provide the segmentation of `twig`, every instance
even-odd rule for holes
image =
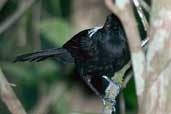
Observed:
[[[149,28],[149,25],[147,20],[145,16],[143,11],[139,2],[139,0],[132,0],[132,1],[137,9],[137,11],[140,17],[144,27],[146,31],[147,32]],[[143,0],[141,0],[141,1],[142,1]]]
[[[122,92],[119,94],[119,104],[120,110],[120,114],[126,114],[126,112],[125,101],[124,96]]]
[[[26,112],[22,105],[16,96],[13,90],[10,86],[10,85],[6,79],[2,71],[1,70],[0,68],[0,96],[2,100],[7,106],[9,110],[12,114],[26,114]]]
[[[120,71],[116,72],[114,76],[113,75],[112,80],[117,81],[118,85],[119,83],[122,88],[123,84],[122,86],[123,83],[123,79],[125,75],[125,74],[129,68],[130,68],[132,64],[131,65],[131,61],[129,61]]]
[[[24,13],[28,8],[30,8],[35,1],[36,0],[22,0],[22,2],[19,7],[14,14],[9,17],[8,18],[6,21],[1,24],[0,25],[0,34],[2,34],[4,32],[18,20]]]
[[[126,87],[128,83],[131,79],[133,77],[133,73],[132,72],[128,74],[124,80],[122,84],[122,87],[123,89],[126,88]]]
[[[145,11],[149,13],[151,10],[150,6],[143,0],[139,0],[139,1],[141,5],[145,10]]]

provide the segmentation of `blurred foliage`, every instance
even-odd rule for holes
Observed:
[[[69,24],[63,20],[61,19],[45,19],[47,20],[42,20],[38,26],[42,35],[44,35],[44,38],[56,46],[62,46],[62,44],[63,44],[67,41],[68,41],[70,37],[70,33]]]
[[[17,95],[20,99],[26,109],[26,110],[30,111],[35,105],[39,99],[40,96],[41,84],[45,82],[46,87],[45,92],[55,83],[59,81],[63,81],[70,86],[80,81],[74,81],[75,79],[74,77],[73,80],[70,73],[73,72],[70,70],[72,66],[67,66],[60,63],[58,61],[48,60],[42,62],[34,63],[14,63],[12,62],[17,55],[29,52],[33,52],[35,50],[39,50],[34,48],[35,40],[33,36],[32,25],[33,14],[34,10],[30,8],[21,19],[4,33],[0,35],[0,66],[3,70],[9,81],[16,84],[15,90]],[[71,14],[71,6],[72,0],[42,0],[41,5],[42,5],[41,10],[41,19],[36,24],[36,28],[40,33],[40,38],[41,48],[46,48],[59,47],[63,45],[71,36],[71,25],[68,21]],[[137,107],[137,101],[135,93],[135,87],[134,82],[132,79],[127,88],[123,91],[125,96],[126,106],[128,110],[128,114],[132,114],[136,111]],[[9,17],[18,8],[19,0],[8,0],[8,1],[0,12],[0,24]],[[61,97],[61,98],[52,108],[49,114],[68,114],[69,109],[70,107],[68,102],[65,97]],[[0,114],[9,114],[7,109],[1,101],[0,104]],[[142,29],[142,25],[143,24],[139,23],[139,28],[141,32],[142,37],[145,38],[144,32]],[[136,14],[136,16],[138,21],[140,22],[140,20]],[[88,89],[82,89],[86,91]],[[23,43],[23,38],[25,43]],[[25,40],[24,36],[25,34]]]
[[[41,83],[45,83],[46,89],[51,88],[51,85],[57,81],[65,81],[67,84],[68,76],[60,76],[66,72],[71,72],[64,69],[62,64],[51,60],[47,60],[43,62],[33,63],[14,63],[12,62],[16,56],[22,53],[33,52],[31,51],[36,50],[33,45],[35,40],[32,36],[32,26],[33,10],[31,7],[25,14],[21,19],[4,33],[0,35],[0,66],[3,70],[9,81],[10,82],[16,84],[15,90],[18,97],[21,101],[26,109],[27,111],[31,110],[39,99],[40,95],[40,87]],[[36,29],[40,30],[40,35],[41,47],[58,47],[62,45],[70,36],[70,26],[68,22],[67,24],[66,17],[68,16],[64,16],[64,12],[66,12],[65,8],[61,9],[62,7],[61,0],[42,0],[41,16],[41,20],[36,24]],[[9,0],[0,12],[0,23],[4,22],[7,18],[15,12],[19,5],[18,1]],[[67,107],[61,109],[62,105],[66,105],[65,99],[61,99],[59,103],[56,104],[54,114],[61,111],[61,114],[66,114]],[[7,109],[1,101],[0,104],[0,114],[9,114]],[[26,45],[21,45],[23,37],[21,36],[20,32],[24,33],[26,38]]]

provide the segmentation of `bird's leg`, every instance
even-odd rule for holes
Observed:
[[[106,76],[102,76],[105,80],[109,82],[109,85],[108,86],[105,90],[104,105],[112,105],[112,110],[115,111],[115,108],[116,100],[115,100],[118,95],[120,91],[120,87],[121,89],[120,85],[121,84],[119,84],[115,81],[110,79]]]
[[[94,93],[95,91],[95,93],[99,98],[100,96],[100,98],[103,102],[103,97],[99,92],[91,83],[91,77],[85,76],[84,75],[83,79],[86,83],[92,90]]]
[[[85,76],[84,75],[83,79],[86,83],[99,98],[100,96],[101,102],[102,100],[103,105],[110,104],[112,104],[112,110],[115,111],[115,108],[116,100],[115,100],[117,95],[119,94],[120,89],[120,85],[115,82],[107,77],[108,76],[103,76],[103,78],[109,82],[109,84],[105,91],[105,93],[109,94],[108,95],[102,96],[99,92],[91,83],[91,77]],[[110,91],[111,87],[112,88],[114,89],[114,93],[111,94]]]

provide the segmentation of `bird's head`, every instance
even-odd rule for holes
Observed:
[[[113,14],[108,15],[105,22],[104,27],[104,28],[109,29],[120,27],[122,26],[122,24],[120,20],[117,16],[112,13]]]

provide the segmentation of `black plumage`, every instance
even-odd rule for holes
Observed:
[[[98,29],[94,34],[90,34],[93,29],[95,29],[95,28],[82,31],[76,35],[70,40],[64,44],[63,48],[67,49],[71,54],[75,61],[77,69],[81,76],[87,76],[85,75],[96,76],[101,76],[105,75],[109,76],[113,76],[114,73],[119,70],[129,61],[130,57],[129,53],[129,49],[126,36],[124,30],[120,21],[117,17],[112,14],[107,17],[107,18],[106,22],[102,28],[100,26]]]
[[[118,18],[118,17],[113,14],[110,14],[107,18],[105,23],[104,26],[100,27],[96,27],[91,29],[84,30],[80,32],[74,36],[67,42],[64,44],[62,48],[54,49],[50,49],[37,52],[23,55],[17,57],[15,61],[15,62],[22,61],[41,61],[50,57],[52,57],[60,59],[65,62],[70,63],[75,63],[76,69],[79,74],[84,80],[91,88],[94,92],[102,98],[102,96],[93,85],[91,82],[92,79],[98,79],[102,77],[103,76],[108,76],[109,78],[114,75],[114,73],[121,69],[125,64],[127,64],[130,59],[129,49],[125,32],[123,27],[122,24]]]

